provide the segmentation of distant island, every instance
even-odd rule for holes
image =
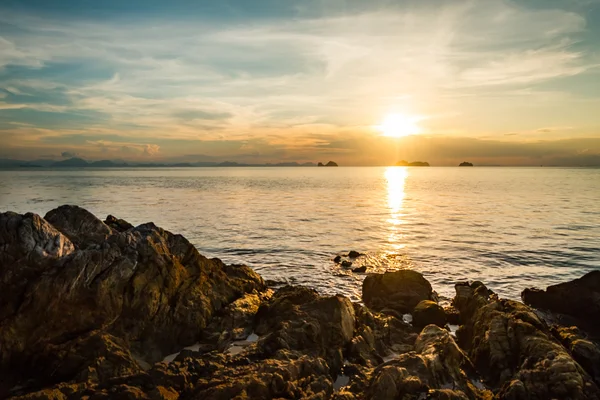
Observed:
[[[396,166],[401,166],[428,167],[431,165],[427,162],[418,161],[408,162],[404,160],[402,160],[398,162],[397,161]]]
[[[460,167],[473,167],[473,164],[469,162],[463,161],[465,162],[460,163],[459,166]]]
[[[333,161],[330,161],[326,164],[322,164],[324,163],[319,162],[317,166],[322,167],[337,167],[338,165],[337,163]]]
[[[240,163],[228,161],[220,162],[198,162],[176,163],[158,163],[130,162],[106,160],[93,161],[89,161],[76,157],[60,161],[50,160],[39,160],[29,161],[6,159],[0,159],[0,168],[150,168],[205,167],[314,167],[317,165],[312,162],[301,163],[295,162],[291,162],[256,164]]]

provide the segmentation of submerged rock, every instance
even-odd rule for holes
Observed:
[[[363,273],[367,271],[367,267],[363,265],[364,266],[357,267],[352,269],[352,272],[357,273]]]
[[[348,253],[348,257],[353,258],[357,258],[364,254],[357,251],[353,250]]]
[[[375,274],[367,276],[363,282],[362,289],[362,298],[366,306],[375,311],[380,311],[385,308],[393,309],[401,313],[410,313],[419,302],[423,300],[434,300],[432,287],[422,274],[412,270],[400,270],[381,274]]]

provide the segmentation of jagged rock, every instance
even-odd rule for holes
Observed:
[[[88,211],[78,206],[64,205],[48,212],[44,218],[47,221],[71,240],[77,247],[82,248],[102,243],[113,233],[112,229]]]
[[[362,298],[366,306],[373,310],[379,311],[385,308],[396,310],[401,313],[410,313],[419,302],[423,300],[434,300],[432,288],[429,282],[420,273],[410,270],[400,270],[381,274],[374,274],[367,276],[363,282],[362,289]]]
[[[444,312],[445,312],[448,324],[459,325],[460,323],[460,315],[458,311],[454,306],[451,305],[449,306],[444,307]]]
[[[2,320],[0,327],[0,372],[9,371],[22,377],[33,377],[34,371],[27,367],[38,354],[46,352],[48,344],[66,343],[95,330],[121,338],[136,356],[149,363],[159,361],[165,356],[195,343],[215,313],[245,294],[254,290],[263,291],[265,287],[262,278],[246,266],[227,266],[217,259],[210,260],[204,257],[181,235],[174,235],[151,224],[141,225],[125,232],[111,235],[101,244],[82,250],[74,251],[70,242],[39,217],[31,215],[4,214],[0,215],[3,243],[11,248],[7,253],[20,258],[22,270],[39,271],[38,263],[28,261],[32,253],[41,254],[48,260],[42,273],[27,274],[27,280],[16,274],[3,263],[0,272],[0,294],[15,293],[14,285],[19,286],[18,313],[15,304],[1,304]],[[87,348],[81,345],[79,354],[86,354]],[[64,221],[72,221],[71,217],[65,216]]]
[[[591,378],[563,347],[554,339],[547,326],[530,308],[519,302],[499,299],[488,291],[482,283],[456,285],[457,295],[454,300],[454,305],[459,309],[462,324],[457,333],[459,342],[479,371],[490,385],[501,388],[497,396],[498,399],[600,399],[600,391]]]
[[[491,398],[491,393],[487,390],[481,390],[476,388],[472,380],[477,377],[473,375],[474,369],[468,358],[455,342],[447,331],[436,326],[430,324],[421,332],[415,344],[415,351],[403,354],[396,359],[379,366],[375,370],[365,397],[367,399],[379,400],[404,398],[463,399],[482,399]]]
[[[423,300],[415,306],[412,314],[413,320],[413,324],[418,330],[430,324],[434,324],[440,327],[445,327],[447,320],[446,315],[443,308],[435,302],[428,300]]]
[[[53,262],[72,253],[75,249],[71,241],[46,221],[36,214],[29,213],[22,215],[11,212],[0,213],[0,328],[4,319],[14,314],[22,304],[27,286],[30,282],[40,276],[45,271],[50,268]]]
[[[589,339],[586,334],[576,327],[559,327],[552,328],[552,331],[559,340],[570,352],[573,357],[586,371],[594,380],[597,385],[600,385],[600,344]]]
[[[333,370],[339,370],[343,364],[342,353],[343,348],[352,340],[355,327],[355,319],[354,308],[350,300],[343,296],[321,297],[314,290],[302,287],[295,287],[287,286],[278,290],[269,301],[260,308],[256,316],[255,333],[262,337],[257,344],[260,352],[264,355],[273,355],[279,350],[301,351],[305,354],[324,358]]]
[[[112,229],[117,232],[124,232],[128,230],[133,228],[134,226],[128,222],[122,219],[117,218],[111,215],[108,215],[104,222],[104,223]]]
[[[576,317],[581,326],[594,331],[600,334],[600,271],[592,271],[580,278],[575,280],[550,286],[544,291],[537,289],[525,289],[522,293],[522,298],[525,303],[533,307],[571,316]]]

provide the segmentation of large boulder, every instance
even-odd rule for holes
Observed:
[[[26,378],[36,378],[34,369],[29,368],[39,354],[60,357],[61,348],[47,345],[69,343],[92,331],[118,338],[134,357],[151,364],[198,341],[202,331],[217,312],[246,293],[266,290],[263,280],[247,266],[227,266],[219,260],[204,258],[182,235],[175,235],[151,224],[145,224],[121,233],[112,234],[102,242],[82,250],[74,251],[72,243],[37,215],[0,214],[0,233],[5,251],[0,269],[0,294],[13,302],[1,303],[0,346],[0,375],[4,372]],[[88,346],[74,346],[77,354],[86,354]],[[40,274],[39,257],[45,260]],[[61,221],[75,221],[67,216]],[[76,210],[77,215],[85,214]],[[72,236],[75,231],[68,230]]]
[[[363,282],[362,289],[362,299],[366,306],[373,310],[378,311],[388,308],[403,313],[410,313],[419,302],[423,300],[434,300],[432,287],[428,281],[418,272],[411,270],[400,270],[381,274],[374,274],[367,276]]]
[[[578,319],[578,325],[600,333],[600,271],[592,271],[580,278],[575,280],[550,286],[546,290],[532,289],[525,289],[522,293],[522,298],[525,303],[533,307],[550,311],[574,317]]]
[[[454,303],[460,313],[460,318],[463,323],[457,332],[459,344],[467,353],[477,369],[491,386],[500,388],[497,399],[600,399],[600,390],[586,371],[574,360],[572,356],[553,336],[545,322],[540,319],[530,307],[518,302],[500,299],[492,293],[480,282],[472,284],[460,284],[456,286],[457,292]]]
[[[64,205],[48,212],[44,218],[47,221],[71,240],[74,244],[80,248],[85,248],[91,245],[99,244],[105,241],[109,236],[113,234],[113,230],[90,212],[80,207],[71,205]]]

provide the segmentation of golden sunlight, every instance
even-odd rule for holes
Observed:
[[[404,137],[421,133],[421,129],[417,123],[419,118],[396,113],[392,113],[387,115],[381,124],[377,128],[384,136],[393,137]]]

